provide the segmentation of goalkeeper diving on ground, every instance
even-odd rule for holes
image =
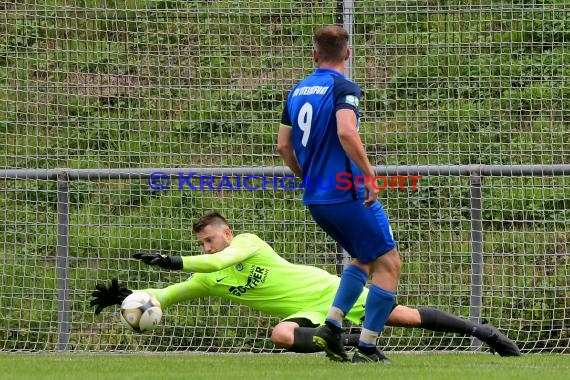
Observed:
[[[206,254],[193,256],[168,256],[157,253],[136,253],[133,257],[147,264],[169,270],[176,270],[194,273],[188,280],[160,289],[140,289],[155,295],[163,309],[201,297],[216,296],[248,306],[263,313],[283,319],[273,328],[271,339],[275,346],[299,353],[308,353],[321,351],[313,343],[312,338],[317,327],[324,323],[328,310],[339,284],[340,278],[322,269],[311,266],[293,264],[282,258],[265,242],[256,235],[247,233],[234,236],[229,224],[223,216],[214,211],[206,214],[194,222],[193,229],[201,246]],[[519,348],[493,326],[487,324],[479,325],[434,308],[422,307],[415,309],[394,303],[387,325],[397,327],[419,328],[440,332],[446,332],[473,336],[490,346],[491,351],[503,356],[521,356]],[[92,294],[91,306],[95,306],[95,314],[99,314],[106,307],[119,304],[133,291],[120,285],[117,279],[113,279],[110,285],[98,284]],[[355,324],[361,324],[364,316],[364,308],[367,292],[366,287],[359,299],[345,318]],[[359,334],[345,334],[343,340],[345,345],[357,345]]]

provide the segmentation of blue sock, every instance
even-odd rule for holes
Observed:
[[[368,276],[366,272],[354,265],[350,265],[342,273],[340,284],[335,296],[332,306],[341,310],[345,316],[354,305],[356,301],[361,294],[364,286],[368,280]],[[327,318],[328,322],[340,327],[342,322],[330,317],[330,314]]]
[[[373,284],[369,285],[369,292],[366,300],[365,309],[365,319],[363,325],[364,328],[372,332],[381,332],[384,328],[386,322],[392,310],[395,299],[395,293],[387,291]]]

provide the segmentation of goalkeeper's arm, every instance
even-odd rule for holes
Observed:
[[[207,296],[209,295],[208,286],[194,276],[189,279],[180,283],[172,285],[162,289],[146,289],[140,290],[149,293],[156,297],[160,304],[163,310],[173,304],[184,303],[196,298]],[[90,302],[91,306],[96,306],[95,313],[97,316],[104,309],[109,306],[116,305],[120,305],[126,297],[132,293],[133,291],[123,286],[120,286],[117,279],[113,279],[109,286],[101,284],[97,284],[95,289],[92,293],[93,298]]]
[[[228,247],[217,253],[192,256],[168,256],[158,253],[135,253],[133,257],[144,262],[145,264],[158,266],[164,269],[173,270],[181,270],[188,272],[206,273],[218,271],[237,264],[246,260],[260,248],[259,246],[246,239],[242,239],[237,235]]]
[[[164,269],[173,270],[183,270],[183,262],[181,256],[169,256],[158,253],[149,253],[137,252],[132,256],[136,259],[143,261],[145,264],[158,266]]]

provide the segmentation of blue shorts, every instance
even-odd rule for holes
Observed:
[[[388,219],[379,201],[368,207],[364,207],[362,198],[354,201],[335,204],[321,204],[307,205],[314,219],[321,228],[347,251],[351,257],[358,259],[363,264],[373,262],[379,257],[395,248],[396,246]]]

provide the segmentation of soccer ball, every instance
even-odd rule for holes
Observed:
[[[160,304],[156,298],[147,292],[140,291],[136,291],[125,298],[121,305],[120,312],[120,317],[123,324],[133,331],[138,332],[144,332],[154,329],[160,321],[162,316],[162,310]]]

